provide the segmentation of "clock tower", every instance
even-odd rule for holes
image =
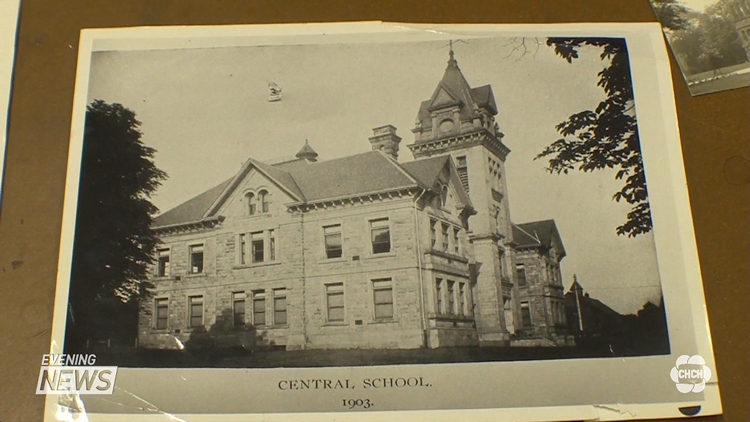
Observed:
[[[514,282],[515,268],[512,240],[512,232],[504,166],[510,150],[502,141],[504,136],[495,120],[498,110],[490,84],[472,88],[462,74],[451,47],[447,68],[431,97],[421,103],[414,128],[415,142],[408,146],[416,160],[437,155],[450,155],[456,165],[461,181],[477,212],[469,221],[470,240],[473,247],[473,287],[475,302],[474,315],[481,345],[508,345],[511,333],[515,331],[514,315],[518,315],[517,287]]]

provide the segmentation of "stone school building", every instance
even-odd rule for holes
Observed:
[[[414,159],[405,163],[398,160],[401,139],[392,125],[373,128],[369,152],[323,161],[307,142],[291,161],[269,164],[249,158],[234,177],[155,218],[152,228],[161,241],[150,279],[155,287],[149,303],[143,303],[139,321],[139,346],[150,348],[181,348],[202,339],[213,344],[269,345],[286,349],[331,348],[430,348],[470,345],[562,345],[565,341],[565,314],[560,262],[566,254],[554,220],[516,224],[512,223],[504,167],[510,153],[495,117],[498,112],[491,86],[470,87],[451,52],[445,73],[430,98],[415,106],[417,113],[413,144],[407,145]]]

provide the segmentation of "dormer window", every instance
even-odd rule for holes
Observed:
[[[264,190],[262,190],[258,192],[258,206],[261,213],[267,213],[269,209],[268,196],[268,192]]]
[[[441,196],[441,206],[445,207],[446,203],[447,203],[448,193],[448,187],[449,186],[445,185],[442,187]]]

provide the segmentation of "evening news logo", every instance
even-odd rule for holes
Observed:
[[[95,354],[45,354],[43,356],[36,390],[36,394],[112,394],[117,373],[117,366],[95,366],[96,358]]]
[[[711,369],[705,365],[705,360],[699,355],[690,356],[686,355],[682,355],[677,358],[676,365],[672,369],[670,373],[670,377],[676,384],[677,389],[682,393],[687,393],[692,392],[697,393],[701,392],[705,389],[706,383],[710,380],[712,373]]]

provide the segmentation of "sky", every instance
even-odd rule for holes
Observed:
[[[155,164],[169,175],[152,200],[163,212],[233,176],[249,156],[266,162],[294,156],[307,139],[323,160],[369,151],[372,128],[392,123],[402,138],[399,161],[412,160],[407,145],[414,142],[412,131],[420,102],[430,98],[442,76],[448,60],[447,42],[418,42],[266,46],[169,50],[95,52],[92,58],[87,101],[99,99],[131,108],[142,123],[143,143],[156,149]],[[554,218],[568,254],[561,264],[566,291],[575,276],[590,294],[622,313],[636,313],[646,301],[658,302],[662,295],[652,234],[629,238],[616,235],[615,228],[624,222],[630,206],[614,202],[611,197],[621,186],[611,171],[554,175],[545,171],[545,160],[533,160],[540,151],[559,138],[554,126],[574,113],[595,107],[605,94],[596,86],[597,74],[605,65],[594,48],[582,50],[581,57],[569,65],[540,39],[538,49],[534,37],[526,37],[527,53],[513,50],[519,39],[474,39],[454,44],[455,56],[466,79],[474,87],[491,83],[499,111],[496,117],[511,152],[505,164],[511,217],[515,224]],[[283,100],[267,102],[269,81],[283,88]]]

